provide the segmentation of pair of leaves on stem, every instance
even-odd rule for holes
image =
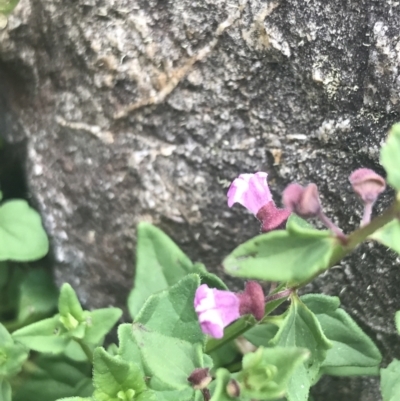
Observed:
[[[58,307],[59,313],[51,318],[45,319],[22,328],[13,333],[13,338],[26,346],[30,349],[38,352],[58,354],[73,349],[77,342],[83,348],[98,345],[122,315],[122,311],[118,308],[107,308],[95,310],[91,312],[83,310],[73,289],[69,284],[64,284],[61,289],[59,298]]]
[[[58,397],[69,396],[75,394],[90,395],[94,392],[90,378],[91,364],[88,360],[91,356],[92,350],[103,341],[104,336],[110,331],[122,314],[121,310],[117,308],[108,308],[96,310],[92,312],[83,310],[75,293],[69,284],[64,284],[60,292],[58,305],[59,313],[52,317],[26,326],[12,333],[12,339],[26,349],[44,353],[39,355],[34,355],[26,364],[21,374],[11,380],[14,401],[24,401],[28,399],[36,401],[52,401]]]
[[[339,308],[339,298],[316,294],[302,296],[301,299],[293,298],[289,310],[282,316],[267,317],[264,324],[258,325],[248,331],[245,336],[250,342],[257,346],[265,346],[269,347],[278,345],[288,347],[300,347],[308,349],[311,355],[303,364],[298,367],[289,382],[287,396],[289,401],[304,401],[308,399],[309,388],[324,374],[340,376],[359,375],[378,375],[381,354],[369,337],[363,332],[346,312]]]

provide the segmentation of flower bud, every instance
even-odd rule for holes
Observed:
[[[226,391],[228,395],[232,398],[236,398],[240,396],[240,387],[237,381],[233,379],[231,379],[228,383],[226,387]]]
[[[192,385],[195,390],[201,390],[205,388],[209,385],[212,380],[212,378],[209,374],[209,369],[207,368],[196,368],[187,379]]]
[[[263,290],[261,286],[258,282],[254,281],[248,281],[246,285],[244,292],[237,294],[240,302],[240,306],[239,309],[240,315],[248,314],[252,314],[257,320],[261,320],[263,318],[265,310],[265,298]]]
[[[318,216],[322,210],[317,186],[313,183],[309,184],[305,188],[298,184],[294,183],[286,187],[282,195],[282,199],[284,206],[295,213],[299,216],[303,218],[309,218]]]
[[[380,194],[385,190],[386,186],[385,179],[370,169],[365,168],[361,168],[352,172],[350,176],[349,175],[349,180],[355,193],[359,196],[364,203],[374,203]]]

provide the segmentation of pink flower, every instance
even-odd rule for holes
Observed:
[[[232,322],[240,317],[239,310],[239,299],[233,292],[217,290],[209,288],[205,283],[196,289],[194,304],[195,310],[198,316],[199,322],[203,333],[207,334],[215,338],[222,338],[224,328]]]
[[[277,208],[272,198],[267,182],[267,178],[268,174],[264,172],[258,172],[254,174],[242,174],[232,182],[227,194],[228,198],[228,206],[232,207],[234,203],[239,203],[253,213],[261,223],[261,232],[268,232],[277,229],[284,228],[287,220],[290,214],[290,210]]]
[[[264,172],[258,172],[254,174],[242,174],[232,182],[227,194],[228,198],[228,206],[232,207],[234,203],[239,203],[255,215],[257,215],[258,211],[266,204],[272,200],[272,196],[267,183],[267,178],[268,174]]]

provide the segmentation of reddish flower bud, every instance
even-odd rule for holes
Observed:
[[[385,190],[386,186],[385,179],[370,169],[365,168],[361,168],[352,172],[349,178],[351,184],[355,193],[359,196],[364,203],[374,203],[380,194]]]
[[[317,186],[313,183],[309,184],[305,188],[298,184],[294,183],[286,187],[282,195],[282,200],[285,207],[298,215],[303,218],[307,218],[314,217],[318,216],[322,210]]]
[[[261,286],[258,282],[252,281],[248,281],[246,285],[244,292],[237,294],[240,304],[239,309],[240,315],[248,314],[252,314],[257,320],[261,320],[263,318],[265,311],[265,298],[263,290]]]
[[[201,390],[205,388],[209,385],[212,380],[212,378],[209,374],[209,369],[207,368],[196,368],[187,379],[192,385],[195,390]]]

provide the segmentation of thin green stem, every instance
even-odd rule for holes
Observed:
[[[400,196],[398,196],[393,204],[381,215],[375,218],[367,224],[359,228],[346,237],[342,234],[337,237],[339,245],[336,248],[329,262],[328,268],[334,266],[350,253],[361,243],[376,231],[400,215]],[[288,298],[288,296],[295,292],[299,288],[303,287],[323,272],[321,270],[310,279],[296,286],[296,288],[289,288],[266,297],[266,301],[264,318],[259,322],[250,317],[243,317],[232,324],[225,329],[225,336],[221,339],[209,339],[206,345],[205,352],[209,353],[217,349],[241,335],[257,324],[262,323],[266,317]],[[278,291],[283,287],[279,286],[275,291]]]
[[[368,224],[359,228],[346,237],[345,241],[341,238],[337,238],[341,246],[338,246],[333,253],[330,259],[328,266],[324,271],[338,264],[343,258],[349,254],[359,245],[376,231],[394,219],[397,218],[400,212],[400,197],[398,196],[391,206],[381,215],[376,217]],[[306,281],[297,285],[296,289],[303,287],[309,283],[322,273],[322,270]]]
[[[247,331],[251,328],[258,324],[263,322],[266,317],[287,299],[286,297],[269,301],[265,306],[265,313],[263,319],[259,322],[251,316],[244,316],[239,319],[233,323],[229,326],[225,328],[224,337],[220,339],[216,339],[212,338],[208,340],[204,351],[208,354],[213,351],[219,348],[233,340]]]

